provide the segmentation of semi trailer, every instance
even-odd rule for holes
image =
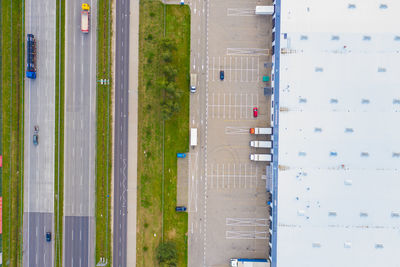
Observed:
[[[272,142],[270,141],[250,141],[250,146],[256,148],[272,148]]]
[[[36,42],[35,38],[33,34],[27,34],[27,60],[26,77],[32,79],[36,79]]]
[[[271,162],[272,160],[272,155],[270,154],[250,154],[250,160],[252,161],[256,161]]]
[[[230,262],[230,266],[233,267],[270,267],[270,263],[265,259],[250,259],[242,258],[239,258],[235,259],[231,259]]]
[[[89,22],[90,8],[89,4],[85,3],[82,4],[81,19],[81,31],[84,33],[88,33],[89,31]]]
[[[254,134],[258,135],[260,134],[271,135],[272,133],[272,127],[267,127],[265,128],[250,128],[250,134]]]

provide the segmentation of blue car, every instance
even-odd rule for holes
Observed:
[[[37,146],[39,141],[38,142],[39,137],[38,139],[38,134],[35,133],[33,136],[33,143],[36,147]]]
[[[46,232],[46,240],[47,242],[51,242],[51,232]]]
[[[178,212],[185,212],[186,211],[186,207],[184,206],[177,206],[175,210]]]
[[[224,79],[224,72],[222,69],[220,72],[220,80],[223,81]]]

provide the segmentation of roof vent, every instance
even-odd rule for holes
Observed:
[[[337,104],[338,102],[338,100],[336,99],[331,98],[330,101],[331,104]]]
[[[300,40],[308,40],[308,36],[305,35],[301,35],[300,38]]]
[[[350,242],[345,242],[344,244],[344,248],[351,248],[352,243]]]
[[[314,130],[314,132],[322,132],[322,128],[320,128],[316,127]]]
[[[312,243],[312,247],[315,248],[320,248],[321,246],[321,244],[317,242],[313,242],[315,243]]]
[[[375,246],[376,249],[383,249],[384,247],[382,243],[376,243]]]
[[[371,39],[371,37],[369,36],[363,36],[363,41],[370,41]]]
[[[345,132],[348,133],[353,133],[354,132],[353,128],[345,128]]]
[[[395,218],[399,218],[400,217],[400,213],[398,212],[392,212],[391,215],[391,217]]]
[[[315,67],[315,72],[323,72],[323,68],[321,67]]]
[[[378,67],[378,72],[386,72],[386,68],[380,67]]]
[[[367,152],[361,152],[361,155],[359,156],[364,157],[369,157],[369,153]]]
[[[337,213],[334,211],[330,211],[329,213],[328,211],[328,216],[335,217],[337,216]]]
[[[363,104],[369,104],[370,102],[370,100],[368,99],[362,99],[361,102]]]
[[[331,38],[331,40],[338,40],[341,38],[339,36],[335,35],[334,34]]]
[[[356,7],[356,5],[354,4],[348,4],[348,9],[355,9]]]
[[[344,184],[349,186],[352,185],[352,180],[348,179],[344,181]]]
[[[366,212],[360,212],[360,217],[368,217],[368,213]]]
[[[380,4],[379,8],[382,9],[387,9],[388,8],[387,4]]]

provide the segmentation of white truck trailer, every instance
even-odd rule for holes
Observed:
[[[257,15],[273,15],[274,13],[274,6],[256,6],[255,13]]]
[[[250,146],[256,148],[272,148],[272,142],[270,141],[250,141]]]
[[[89,22],[90,8],[89,4],[85,3],[82,4],[81,19],[81,31],[84,33],[88,33],[89,31]]]
[[[256,161],[271,162],[272,160],[272,155],[270,154],[250,154],[250,160],[252,161]]]
[[[231,259],[230,262],[230,266],[233,267],[270,267],[270,263],[265,259]]]
[[[197,128],[191,128],[191,132],[190,145],[193,147],[197,146]]]
[[[250,134],[256,134],[256,135],[260,134],[271,135],[273,131],[271,130],[274,128],[270,127],[265,127],[267,128],[250,128]]]

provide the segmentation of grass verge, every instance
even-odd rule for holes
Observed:
[[[54,200],[55,206],[54,213],[55,211],[55,236],[54,240],[55,244],[55,267],[62,266],[63,225],[63,211],[64,189],[64,171],[64,125],[65,81],[65,21],[65,0],[61,0],[56,2],[57,13],[56,17],[57,21],[56,52],[56,72],[55,95],[55,173],[55,196]]]
[[[1,1],[1,26],[6,25],[6,27],[2,27],[1,46],[1,65],[8,68],[2,67],[1,80],[2,108],[2,128],[3,132],[2,139],[3,145],[2,192],[4,201],[2,215],[3,213],[3,262],[11,266],[20,266],[22,263],[22,244],[23,236],[22,232],[23,206],[23,156],[24,96],[24,27],[23,23],[24,13],[23,1],[14,0],[10,1]]]
[[[139,64],[138,151],[138,177],[137,244],[137,266],[157,266],[156,255],[156,250],[160,242],[170,241],[176,244],[178,257],[176,266],[187,266],[187,213],[175,213],[176,199],[177,168],[176,153],[188,151],[189,121],[189,89],[190,37],[190,12],[188,6],[166,6],[164,19],[164,5],[158,1],[145,0],[140,2],[139,55]],[[177,71],[175,83],[182,93],[178,103],[181,110],[165,123],[164,134],[160,106],[164,94],[155,86],[162,77],[162,69],[164,62],[159,52],[159,46],[164,34],[164,21],[165,23],[165,35],[175,44],[177,49],[172,52],[172,64]],[[164,191],[162,181],[163,171],[163,133],[164,135]]]
[[[110,126],[111,118],[111,58],[110,54],[111,46],[111,35],[110,26],[112,21],[110,8],[111,0],[99,0],[97,6],[98,6],[97,43],[97,80],[104,79],[109,79],[109,85],[103,85],[97,82],[96,103],[96,121],[97,125],[96,148],[96,232],[96,263],[100,262],[100,258],[106,258],[109,266],[111,266],[112,259],[111,256],[111,241],[110,213],[109,209],[111,204],[109,195],[111,188],[110,184],[111,178],[111,130]]]

